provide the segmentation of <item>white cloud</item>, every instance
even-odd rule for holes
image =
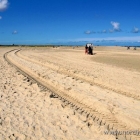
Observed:
[[[140,29],[136,27],[134,27],[132,31],[134,33],[139,33],[140,31]]]
[[[111,21],[111,25],[113,26],[113,30],[116,31],[121,31],[120,27],[120,23]]]
[[[109,32],[109,33],[113,33],[114,31],[114,29],[110,29]]]
[[[89,31],[85,31],[85,34],[89,34],[96,33],[96,32],[88,30]]]
[[[15,31],[12,32],[12,34],[17,34],[19,32],[15,30]]]
[[[103,30],[102,33],[107,33],[107,30]]]
[[[85,31],[85,34],[91,34],[91,31],[87,30],[89,31]]]
[[[2,18],[2,16],[0,16],[0,21]]]
[[[93,31],[88,30],[83,33],[88,34],[93,34],[97,32]]]
[[[0,11],[1,11],[5,10],[8,6],[8,0],[0,0]]]
[[[117,41],[122,42],[130,42],[134,41],[135,42],[140,41],[140,36],[136,36],[132,37],[124,36],[126,37],[112,37],[98,38],[79,38],[75,39],[63,40],[60,41],[75,41],[79,42],[80,41],[86,42],[86,41],[90,42],[95,41],[103,41],[101,40],[108,41],[112,40],[115,41],[119,42]]]

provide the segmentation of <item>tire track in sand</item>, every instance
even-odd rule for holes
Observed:
[[[67,68],[57,66],[55,63],[55,65],[49,64],[51,63],[46,61],[45,64],[44,64],[40,62],[29,58],[25,56],[20,53],[20,50],[17,52],[16,53],[17,56],[26,60],[37,64],[42,65],[54,71],[57,71],[58,73],[67,75],[76,79],[78,79],[85,82],[92,84],[90,85],[95,85],[101,87],[103,89],[111,90],[112,91],[125,96],[129,97],[134,98],[134,99],[139,101],[140,100],[140,96],[138,95],[136,95],[133,93],[123,91],[107,86],[96,82],[89,78],[88,76],[84,75],[84,76],[78,73],[75,73],[74,71],[66,69]]]

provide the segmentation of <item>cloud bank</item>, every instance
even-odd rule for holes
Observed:
[[[66,41],[82,42],[106,42],[104,41],[113,42],[136,42],[140,41],[140,36],[136,36],[138,37],[134,36],[134,37],[125,36],[123,37],[105,37],[99,38],[101,37],[97,38],[96,37],[94,38],[84,38],[70,39]]]
[[[7,9],[9,2],[8,4],[8,0],[0,0],[0,11],[2,11],[6,9]]]
[[[94,31],[88,30],[83,33],[88,34],[93,34],[94,33],[101,34],[105,33],[103,34],[108,33],[113,33],[120,32],[133,33],[140,33],[140,29],[136,27],[135,26],[132,30],[126,31],[122,31],[120,28],[120,24],[121,23],[112,21],[110,22],[113,27],[112,29],[107,29],[100,31]]]

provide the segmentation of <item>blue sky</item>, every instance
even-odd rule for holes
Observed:
[[[140,43],[140,7],[139,9],[140,1],[138,0],[76,0],[0,0],[0,44],[35,44],[39,45],[48,44],[84,44],[87,42],[91,42],[94,44],[109,45],[122,43],[123,45],[132,44],[139,45]]]

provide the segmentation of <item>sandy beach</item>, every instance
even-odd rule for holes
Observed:
[[[104,47],[96,46],[93,51],[94,55],[88,55],[84,53],[84,47],[59,47],[55,48],[49,47],[17,47],[13,48],[9,47],[0,47],[0,126],[0,140],[117,140],[140,140],[140,133],[138,137],[132,133],[125,136],[121,135],[116,136],[111,134],[110,133],[116,131],[140,131],[140,48],[127,50],[125,47]],[[14,66],[10,65],[6,60],[9,60]],[[4,56],[6,52],[8,52],[5,58]],[[110,132],[107,134],[104,132]]]

